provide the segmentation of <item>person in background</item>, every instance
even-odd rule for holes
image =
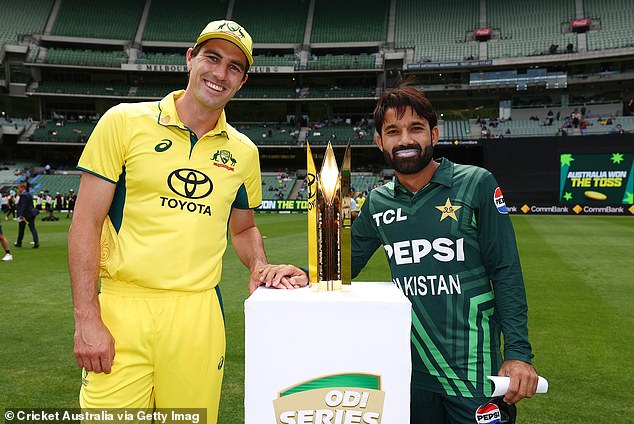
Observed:
[[[33,198],[30,192],[28,192],[26,183],[22,182],[17,185],[19,199],[18,199],[16,207],[16,213],[18,217],[18,234],[16,242],[13,244],[17,247],[22,247],[22,243],[24,236],[26,226],[28,226],[33,238],[33,248],[39,248],[39,236],[35,224],[36,217],[40,212],[33,207]]]
[[[0,244],[4,250],[6,254],[2,257],[2,261],[8,262],[13,260],[13,257],[10,251],[10,247],[8,241],[4,235],[2,229],[2,224],[0,220]]]

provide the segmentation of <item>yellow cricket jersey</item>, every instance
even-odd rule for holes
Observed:
[[[261,204],[261,183],[258,150],[250,140],[227,123],[224,111],[214,129],[199,139],[179,119],[173,101],[185,92],[176,90],[158,102],[120,104],[107,111],[96,126],[80,158],[78,169],[96,175],[117,185],[114,198],[102,232],[100,274],[105,284],[129,283],[121,286],[165,290],[200,291],[212,288],[220,281],[223,255],[227,244],[228,223],[232,207],[243,209],[254,208]]]

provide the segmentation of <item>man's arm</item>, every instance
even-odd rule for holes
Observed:
[[[278,288],[292,289],[304,285],[308,282],[308,278],[304,272],[291,265],[269,265],[265,253],[261,235],[255,223],[253,210],[233,208],[229,225],[234,248],[241,261],[250,271],[249,292],[253,293],[260,285],[270,286]]]
[[[98,296],[98,279],[100,255],[100,238],[103,223],[112,201],[116,185],[88,173],[83,173],[81,177],[79,195],[77,199],[68,238],[68,246],[69,266],[73,297],[75,325],[74,346],[74,353],[79,366],[89,371],[110,373],[114,357],[114,340],[101,318]]]
[[[356,278],[377,249],[381,245],[381,241],[378,236],[377,232],[372,220],[371,213],[369,209],[370,203],[370,196],[369,194],[357,217],[354,221],[351,230],[351,238],[352,242],[351,255],[351,264],[352,278]]]
[[[532,397],[536,391],[538,376],[531,362],[532,357],[531,346],[528,339],[527,314],[528,309],[522,272],[514,232],[510,218],[507,213],[500,213],[493,200],[495,191],[498,186],[493,176],[489,175],[480,186],[480,202],[478,225],[481,250],[487,273],[492,283],[495,296],[495,313],[499,320],[504,338],[504,362],[497,375],[510,377],[510,384],[504,399],[506,403],[512,404],[526,397]]]

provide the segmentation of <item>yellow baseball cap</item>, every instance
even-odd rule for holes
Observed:
[[[239,47],[245,55],[250,67],[253,63],[252,49],[253,49],[251,37],[246,30],[234,21],[226,20],[219,20],[208,23],[197,39],[194,48],[204,42],[210,39],[223,39],[232,43]]]

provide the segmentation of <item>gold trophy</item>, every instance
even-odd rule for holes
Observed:
[[[343,284],[351,284],[351,239],[350,182],[351,176],[350,143],[346,146],[341,172],[339,172],[331,143],[328,142],[320,172],[317,175],[311,150],[307,142],[308,215],[308,225],[309,273],[311,280],[311,287],[315,287],[320,291],[328,291],[341,290]]]

